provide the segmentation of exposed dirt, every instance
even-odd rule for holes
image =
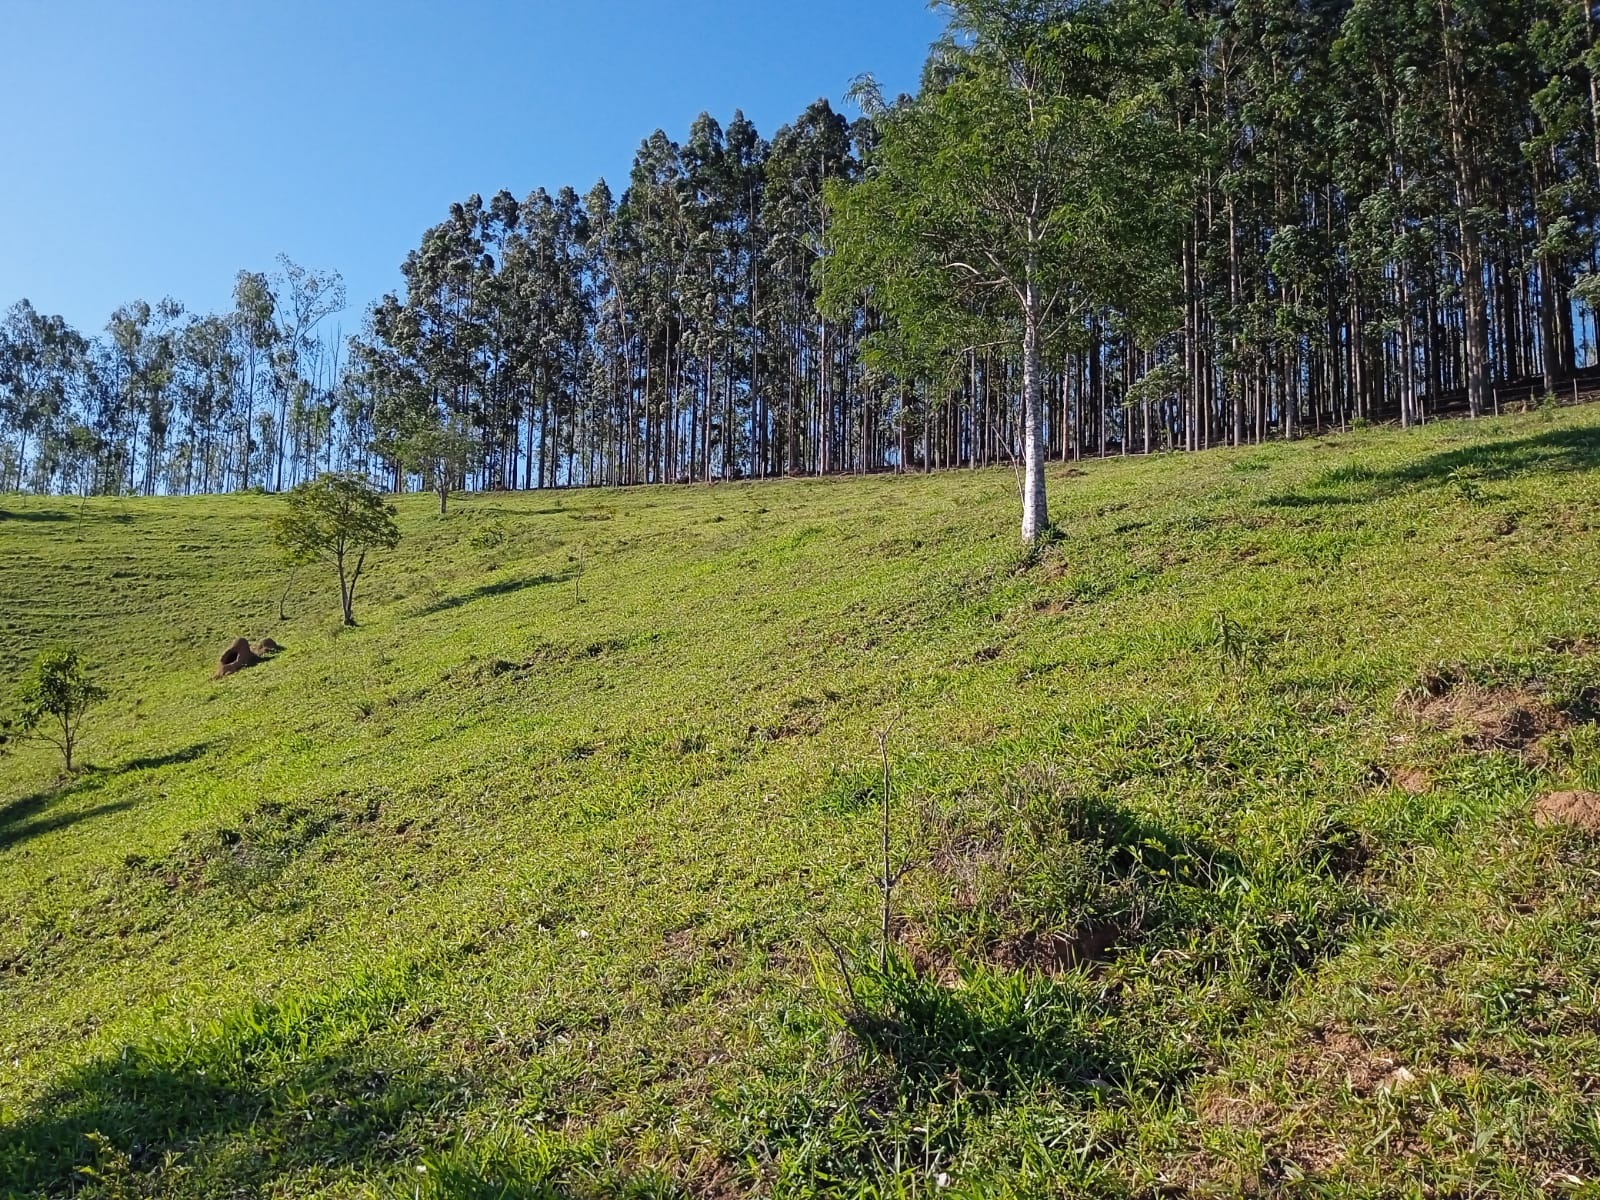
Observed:
[[[214,678],[221,679],[257,665],[263,660],[251,646],[247,639],[238,638],[220,656],[218,667]]]
[[[1054,932],[1029,932],[995,946],[989,955],[995,962],[1012,969],[1032,970],[1048,974],[1063,973],[1087,964],[1106,962],[1122,931],[1113,923],[1084,925],[1070,933]]]
[[[1287,1072],[1293,1077],[1345,1084],[1354,1095],[1368,1096],[1378,1091],[1390,1091],[1413,1080],[1415,1076],[1393,1057],[1370,1048],[1351,1032],[1337,1028],[1312,1029],[1309,1043],[1291,1057]]]
[[[1553,638],[1547,645],[1547,649],[1553,652],[1566,654],[1575,657],[1590,657],[1600,652],[1600,640],[1587,636]]]
[[[1422,692],[1401,702],[1415,720],[1429,728],[1456,735],[1467,748],[1480,751],[1504,750],[1537,756],[1541,740],[1568,727],[1569,719],[1549,703],[1535,684],[1516,687],[1486,687],[1464,680],[1435,675],[1424,680]]]
[[[1010,970],[1057,975],[1082,967],[1108,962],[1121,930],[1110,924],[1085,926],[1072,932],[1032,931],[969,948],[971,958]],[[894,939],[918,971],[948,987],[962,986],[961,956],[914,917],[898,914],[894,918]]]
[[[1421,795],[1431,791],[1433,784],[1429,773],[1419,768],[1397,768],[1393,773],[1393,783],[1410,795]]]
[[[1403,766],[1390,768],[1374,765],[1371,774],[1373,784],[1378,787],[1396,787],[1410,795],[1422,795],[1432,790],[1433,782],[1430,773],[1421,768]]]
[[[1534,820],[1540,827],[1561,826],[1575,827],[1591,832],[1600,832],[1600,794],[1584,791],[1561,791],[1549,793],[1539,798],[1534,805]]]

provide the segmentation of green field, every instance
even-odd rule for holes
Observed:
[[[1060,539],[1031,557],[1016,544],[1017,487],[1010,471],[459,498],[443,520],[429,496],[399,501],[405,540],[374,567],[351,630],[339,630],[332,578],[278,567],[269,539],[275,497],[113,501],[4,497],[0,519],[0,685],[50,641],[76,643],[112,694],[89,724],[79,775],[64,781],[48,747],[0,758],[0,1183],[6,1195],[564,1197],[615,1196],[1600,1196],[1600,840],[1531,819],[1542,793],[1600,785],[1600,411],[1585,408],[1214,453],[1056,467],[1050,481]],[[879,730],[891,726],[894,951],[879,963]],[[286,651],[252,672],[213,681],[216,654],[238,635],[275,637]]]

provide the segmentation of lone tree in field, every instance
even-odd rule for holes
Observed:
[[[405,468],[420,475],[425,483],[439,498],[439,514],[445,516],[450,492],[474,466],[477,455],[477,445],[473,438],[452,423],[436,422],[418,429],[405,439],[401,447],[401,460]]]
[[[291,566],[322,561],[335,565],[339,582],[343,624],[354,626],[353,599],[370,550],[391,549],[400,541],[393,508],[363,476],[347,473],[328,473],[294,487],[286,497],[287,508],[274,522],[274,540]]]
[[[106,697],[106,692],[89,678],[77,650],[68,646],[56,646],[46,650],[34,661],[20,688],[20,710],[3,731],[6,738],[14,737],[48,742],[61,750],[67,773],[74,771],[74,754],[83,720],[90,708]]]
[[[1022,539],[1033,544],[1049,527],[1045,483],[1044,366],[1048,348],[1109,305],[1133,306],[1176,253],[1185,196],[1165,88],[1180,62],[1176,30],[1157,7],[1124,0],[950,0],[951,34],[928,67],[921,96],[886,107],[870,78],[856,87],[880,134],[861,182],[830,188],[830,258],[824,263],[824,303],[836,310],[861,297],[898,324],[904,342],[894,353],[923,361],[969,349],[958,313],[986,312],[989,337],[1020,342],[1023,487]]]

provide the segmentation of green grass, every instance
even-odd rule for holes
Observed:
[[[77,643],[113,696],[92,718],[73,779],[33,746],[0,760],[0,1190],[12,1195],[560,1197],[643,1196],[1600,1196],[1600,844],[1579,831],[1535,828],[1531,803],[1553,787],[1600,789],[1600,411],[1585,409],[1055,471],[1050,482],[1060,540],[1035,557],[1021,553],[1011,472],[460,498],[442,521],[428,496],[402,500],[402,548],[378,562],[356,605],[360,628],[340,631],[333,582],[302,570],[277,621],[285,578],[268,545],[273,497],[88,502],[6,498],[0,518],[0,680],[13,680],[47,641]],[[892,724],[894,857],[910,868],[896,891],[894,952],[878,962],[878,730]],[[1462,728],[1469,699],[1520,698],[1548,719],[1535,730]],[[233,637],[272,635],[287,650],[253,672],[215,682],[214,658]]]

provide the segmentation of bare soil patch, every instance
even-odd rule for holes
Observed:
[[[1389,768],[1380,765],[1372,768],[1371,775],[1372,783],[1378,787],[1396,787],[1410,795],[1422,795],[1432,790],[1433,780],[1429,772],[1421,768],[1404,766]]]
[[[1522,753],[1537,753],[1541,740],[1570,726],[1569,718],[1552,705],[1537,685],[1487,687],[1469,681],[1436,675],[1424,680],[1420,694],[1414,694],[1401,702],[1413,718],[1426,727],[1457,736],[1467,748],[1483,752],[1501,750]]]
[[[1560,791],[1546,794],[1538,799],[1534,806],[1534,820],[1540,827],[1561,826],[1577,827],[1589,832],[1600,832],[1600,794],[1584,791]]]

